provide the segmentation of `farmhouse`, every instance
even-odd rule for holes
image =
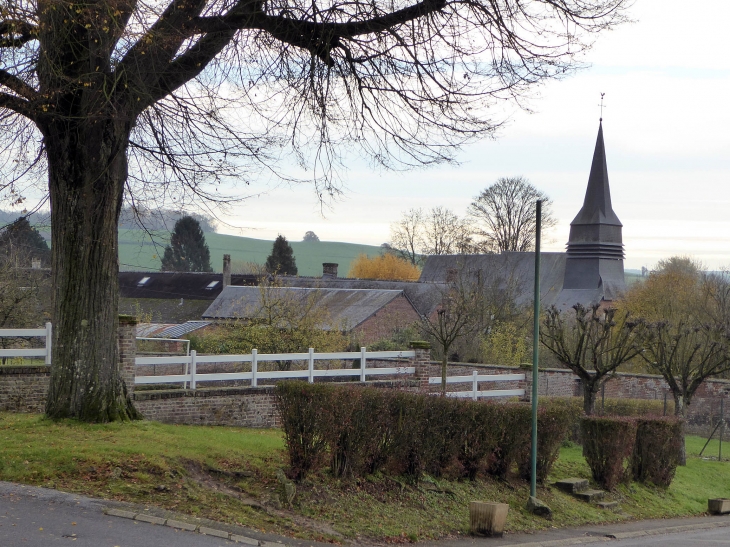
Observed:
[[[386,337],[418,320],[418,313],[404,292],[399,290],[347,289],[288,287],[251,287],[229,286],[224,289],[203,314],[203,318],[209,320],[228,320],[233,319],[254,320],[263,318],[269,306],[276,306],[282,303],[291,304],[295,307],[310,307],[326,311],[325,330],[337,329],[358,335],[360,342],[365,345]]]

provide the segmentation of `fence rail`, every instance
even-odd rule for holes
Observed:
[[[364,382],[368,376],[409,374],[415,374],[415,367],[399,367],[367,368],[367,360],[379,359],[414,358],[415,351],[391,351],[369,352],[363,347],[360,352],[316,353],[312,347],[307,353],[259,354],[255,348],[250,354],[230,355],[212,355],[198,356],[196,351],[192,350],[188,356],[161,357],[138,357],[135,362],[137,366],[171,364],[186,365],[185,374],[169,375],[135,376],[135,384],[165,384],[182,382],[185,386],[189,381],[191,390],[196,388],[198,382],[219,381],[250,381],[252,387],[258,387],[258,380],[306,378],[311,384],[318,377],[335,377],[354,376]],[[197,373],[197,365],[205,363],[251,363],[251,372]],[[258,363],[273,361],[307,361],[307,370],[281,371],[258,371]],[[360,360],[360,369],[345,369],[315,370],[315,360]]]
[[[13,338],[36,337],[45,338],[45,347],[28,349],[22,348],[14,348],[0,349],[0,358],[27,357],[43,357],[46,365],[51,365],[52,324],[47,321],[45,328],[35,329],[0,329],[0,338]]]
[[[483,397],[510,397],[515,396],[522,397],[525,393],[525,389],[486,390],[478,391],[478,382],[497,382],[524,381],[526,377],[524,373],[518,374],[499,374],[479,375],[477,371],[473,371],[472,375],[452,376],[447,376],[446,381],[447,384],[465,383],[472,383],[472,390],[466,391],[446,392],[446,396],[463,398],[470,397],[474,400]],[[429,377],[429,384],[441,384],[442,377]]]

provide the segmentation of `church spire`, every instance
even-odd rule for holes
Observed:
[[[582,208],[572,222],[571,226],[579,225],[602,224],[622,226],[612,207],[602,127],[602,123],[599,122],[599,129],[587,188]]]

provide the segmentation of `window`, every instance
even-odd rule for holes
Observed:
[[[144,286],[150,278],[151,277],[147,276],[139,280],[137,284],[138,287]]]
[[[206,286],[206,290],[210,290],[217,286],[219,283],[220,282],[216,280],[211,282]]]

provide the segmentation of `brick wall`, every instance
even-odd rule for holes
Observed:
[[[243,427],[279,427],[279,419],[275,409],[274,389],[272,385],[254,388],[244,387],[186,390],[154,391],[135,391],[135,406],[147,419],[172,424],[215,425],[223,425]]]
[[[31,367],[0,367],[0,410],[6,411],[27,412],[39,413],[44,412],[51,371],[45,366],[33,366]]]
[[[395,298],[380,310],[355,328],[353,331],[358,337],[361,345],[365,346],[379,340],[390,337],[398,330],[413,324],[419,320],[419,315],[410,302],[403,294]]]

